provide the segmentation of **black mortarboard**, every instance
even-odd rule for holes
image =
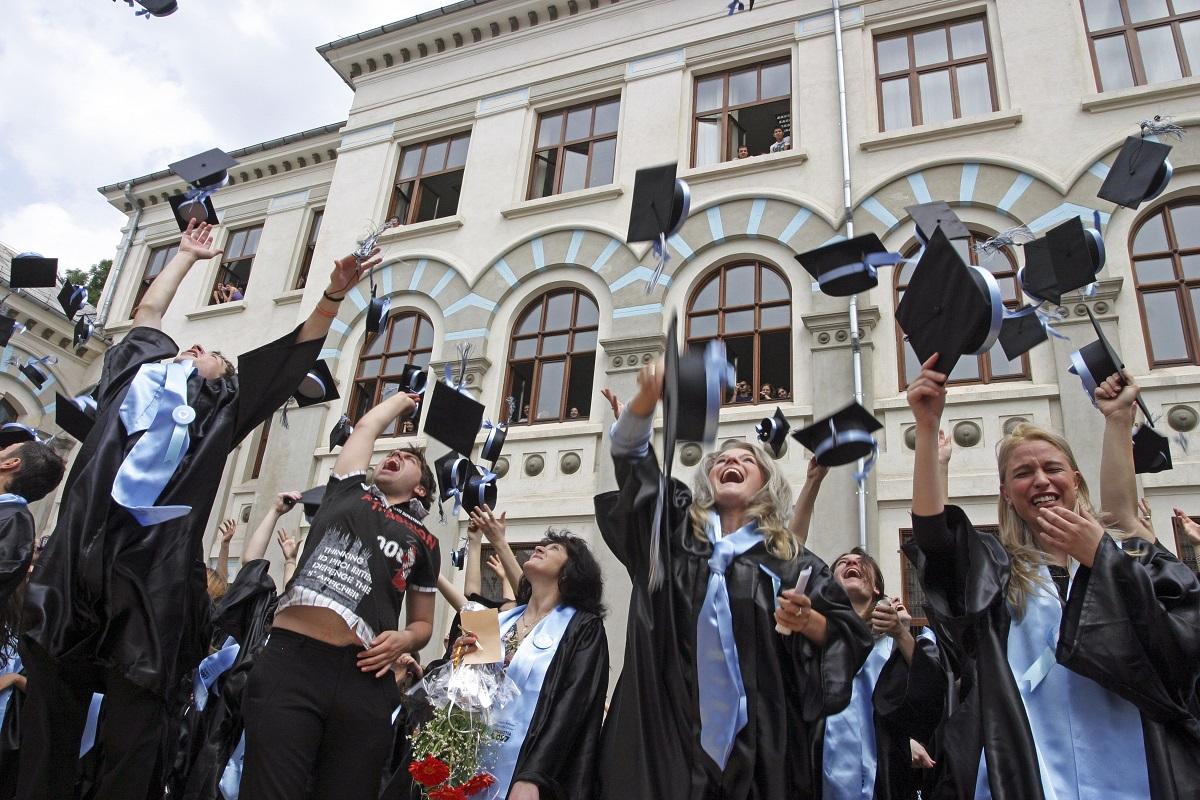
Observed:
[[[1165,189],[1173,174],[1173,167],[1167,159],[1171,146],[1141,137],[1129,136],[1125,141],[1109,171],[1098,193],[1098,197],[1135,210],[1141,203],[1154,199]]]
[[[790,429],[787,419],[781,409],[777,406],[772,417],[763,418],[755,429],[758,439],[776,460],[786,452],[787,437]]]
[[[333,375],[325,361],[317,361],[301,381],[292,396],[300,408],[340,398]]]
[[[20,422],[8,422],[0,426],[0,447],[7,447],[16,443],[36,441],[40,441],[37,431],[33,428]]]
[[[299,501],[303,507],[303,512],[307,521],[311,523],[318,512],[323,500],[327,485],[323,484],[302,492]]]
[[[345,444],[353,431],[353,427],[348,416],[343,414],[330,432],[329,437],[329,449],[332,450]]]
[[[1063,295],[1082,288],[1094,282],[1105,262],[1105,250],[1102,238],[1098,230],[1084,226],[1079,217],[1073,217],[1049,231],[1043,239],[1025,244],[1026,264],[1019,276],[1025,293],[1036,299],[1060,303]]]
[[[42,389],[48,377],[41,367],[48,363],[56,363],[56,359],[52,356],[35,359],[29,359],[26,363],[19,366],[18,370],[35,385],[37,389]]]
[[[1112,375],[1123,371],[1125,366],[1120,356],[1110,343],[1101,328],[1090,307],[1084,306],[1098,338],[1071,354],[1071,364],[1069,371],[1079,376],[1091,403],[1096,404],[1095,391],[1099,384]],[[1143,398],[1139,396],[1137,402],[1147,421],[1152,418],[1148,407]]]
[[[172,209],[178,227],[181,232],[185,231],[190,221],[205,222],[212,225],[219,224],[219,219],[215,207],[210,197],[206,196],[193,200],[182,194],[170,196],[168,201]]]
[[[876,267],[895,264],[902,260],[899,254],[889,252],[877,235],[870,233],[850,239],[843,239],[795,256],[797,260],[819,284],[823,294],[838,297],[850,296],[875,287],[878,283]]]
[[[137,4],[143,7],[148,15],[156,17],[164,17],[174,13],[178,8],[176,0],[136,0]]]
[[[73,319],[88,299],[88,294],[85,287],[66,281],[61,288],[57,296],[58,301],[68,319]]]
[[[95,400],[86,394],[77,398],[70,398],[60,393],[56,393],[55,418],[57,425],[70,436],[81,442],[85,439],[95,424]]]
[[[236,160],[217,147],[194,156],[169,164],[169,169],[189,184],[199,188],[213,187],[222,183],[227,177],[227,170],[237,164]]]
[[[674,386],[673,396],[676,404],[674,411],[676,420],[674,432],[677,440],[711,443],[716,439],[720,408],[736,381],[732,365],[727,361],[723,342],[711,339],[702,350],[690,350],[679,354],[674,370],[668,369],[664,378]]]
[[[1147,424],[1142,422],[1133,436],[1133,454],[1136,474],[1153,473],[1169,470],[1173,468],[1168,438],[1160,434]]]
[[[920,362],[924,362],[936,352],[940,355],[934,369],[948,375],[962,355],[976,353],[998,337],[1003,317],[1003,304],[996,281],[987,270],[966,264],[939,228],[934,233],[913,273],[895,315]]]
[[[78,347],[87,343],[90,339],[94,332],[94,324],[89,316],[84,315],[77,320],[74,328],[73,337],[73,346]]]
[[[465,484],[462,489],[462,507],[469,513],[484,505],[492,509],[496,508],[498,494],[497,477],[494,473],[473,465]]]
[[[438,484],[438,498],[439,504],[448,500],[464,487],[470,475],[474,470],[470,459],[455,452],[451,451],[438,458],[434,463],[434,471]]]
[[[923,242],[928,242],[934,231],[940,228],[950,240],[970,238],[970,232],[945,201],[935,201],[927,203],[906,207],[916,226],[918,238]]]
[[[0,315],[0,347],[7,346],[13,334],[24,331],[24,325],[11,317]]]
[[[58,258],[47,258],[35,253],[23,253],[12,258],[10,268],[10,277],[9,284],[11,288],[52,288],[56,283]]]
[[[469,455],[474,445],[475,438],[482,425],[484,406],[472,397],[449,386],[443,381],[437,381],[428,402],[424,430],[425,434],[444,444],[459,454]]]
[[[686,220],[690,209],[690,191],[685,181],[676,179],[676,163],[644,168],[636,171],[627,242],[659,241],[662,236],[669,238],[675,234]]]
[[[794,431],[791,435],[813,453],[818,464],[828,467],[840,466],[871,456],[878,448],[871,434],[883,426],[866,409],[855,401],[832,415],[817,421],[806,428]]]
[[[400,390],[405,392],[419,395],[424,393],[427,385],[427,371],[423,368],[410,364],[406,364],[402,369],[399,381]]]
[[[366,317],[366,329],[367,333],[379,333],[386,325],[391,299],[387,297],[380,298],[374,297],[374,290],[368,306]]]
[[[1042,342],[1047,340],[1048,336],[1042,321],[1036,314],[1036,306],[1027,306],[1004,318],[999,337],[999,341],[1005,355],[1011,362]]]
[[[484,425],[488,432],[480,454],[480,460],[488,462],[494,465],[501,455],[507,432],[507,426],[499,423],[488,426]]]

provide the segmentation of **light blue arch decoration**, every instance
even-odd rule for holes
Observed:
[[[54,414],[56,403],[56,387],[61,387],[64,394],[70,393],[62,382],[55,365],[43,364],[40,368],[47,374],[47,379],[40,390],[17,368],[27,359],[41,357],[22,347],[16,347],[14,341],[10,340],[9,344],[0,349],[0,372],[9,376],[32,394],[40,405],[43,416]]]

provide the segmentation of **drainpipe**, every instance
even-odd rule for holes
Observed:
[[[106,288],[112,287],[105,295],[97,316],[96,322],[97,328],[103,328],[107,320],[119,280],[130,250],[133,238],[136,234],[143,210],[137,203],[133,194],[131,181],[123,186],[123,193],[125,198],[134,209],[124,236],[120,244],[106,283]]]
[[[854,227],[852,212],[851,173],[847,113],[847,107],[841,12],[839,0],[832,0],[837,71],[840,133],[841,138],[843,211],[847,238],[854,238]],[[863,390],[861,344],[858,317],[858,295],[851,295],[849,302],[849,321],[852,352],[852,367],[855,401],[862,404],[864,399]],[[859,538],[859,547],[868,550],[867,523],[866,485],[865,478],[857,483],[857,503]],[[861,458],[856,465],[860,473],[864,467],[864,462]]]

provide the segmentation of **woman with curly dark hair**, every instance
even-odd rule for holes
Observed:
[[[584,541],[568,532],[549,530],[525,564],[516,607],[499,615],[506,675],[517,684],[521,694],[501,710],[496,725],[507,738],[496,746],[489,769],[497,780],[482,796],[486,800],[590,800],[596,791],[595,768],[608,679],[608,651],[603,619],[601,568]],[[468,635],[459,640],[463,646],[473,646],[474,638]]]

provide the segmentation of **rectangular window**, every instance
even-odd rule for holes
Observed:
[[[1200,74],[1200,3],[1195,0],[1082,0],[1084,19],[1087,28],[1098,91],[1112,91],[1135,86],[1169,81]]]
[[[985,17],[965,18],[895,34],[881,35],[874,40],[880,129],[886,131],[939,122],[991,112],[997,108],[993,67]]]
[[[791,148],[791,62],[785,59],[697,77],[694,90],[694,113],[692,166],[698,167]],[[773,135],[776,128],[781,128],[781,137]]]
[[[153,248],[151,252],[139,285],[135,297],[130,313],[131,318],[141,302],[150,285],[166,265],[178,253],[178,243]]]
[[[912,625],[917,626],[929,626],[925,613],[925,593],[920,581],[917,569],[910,563],[907,555],[901,549],[900,554],[901,578],[901,599],[912,618]],[[994,525],[975,525],[977,532],[998,536],[998,527]],[[913,535],[912,529],[904,528],[899,531],[900,541],[902,545],[910,541]]]
[[[417,223],[454,215],[457,211],[470,137],[470,132],[403,148],[388,217],[397,217],[401,224]]]
[[[617,130],[620,111],[620,98],[610,98],[576,107],[544,113],[539,118],[528,197],[532,199],[613,183]]]
[[[214,282],[210,304],[216,304],[242,299],[246,291],[252,266],[259,242],[263,226],[258,225],[232,232],[225,247],[221,264]]]
[[[254,458],[250,472],[250,479],[256,479],[260,476],[261,470],[269,439],[270,429],[273,417],[266,420],[260,427],[258,439]]]
[[[500,600],[504,595],[500,577],[487,566],[488,559],[496,553],[495,548],[486,543],[481,546],[481,594],[489,599]],[[538,543],[515,543],[510,546],[517,561],[522,567],[533,552]],[[520,587],[512,587],[514,596]]]
[[[323,209],[314,212],[305,244],[300,267],[293,289],[301,289],[305,288],[311,266],[316,244],[323,218]]]

